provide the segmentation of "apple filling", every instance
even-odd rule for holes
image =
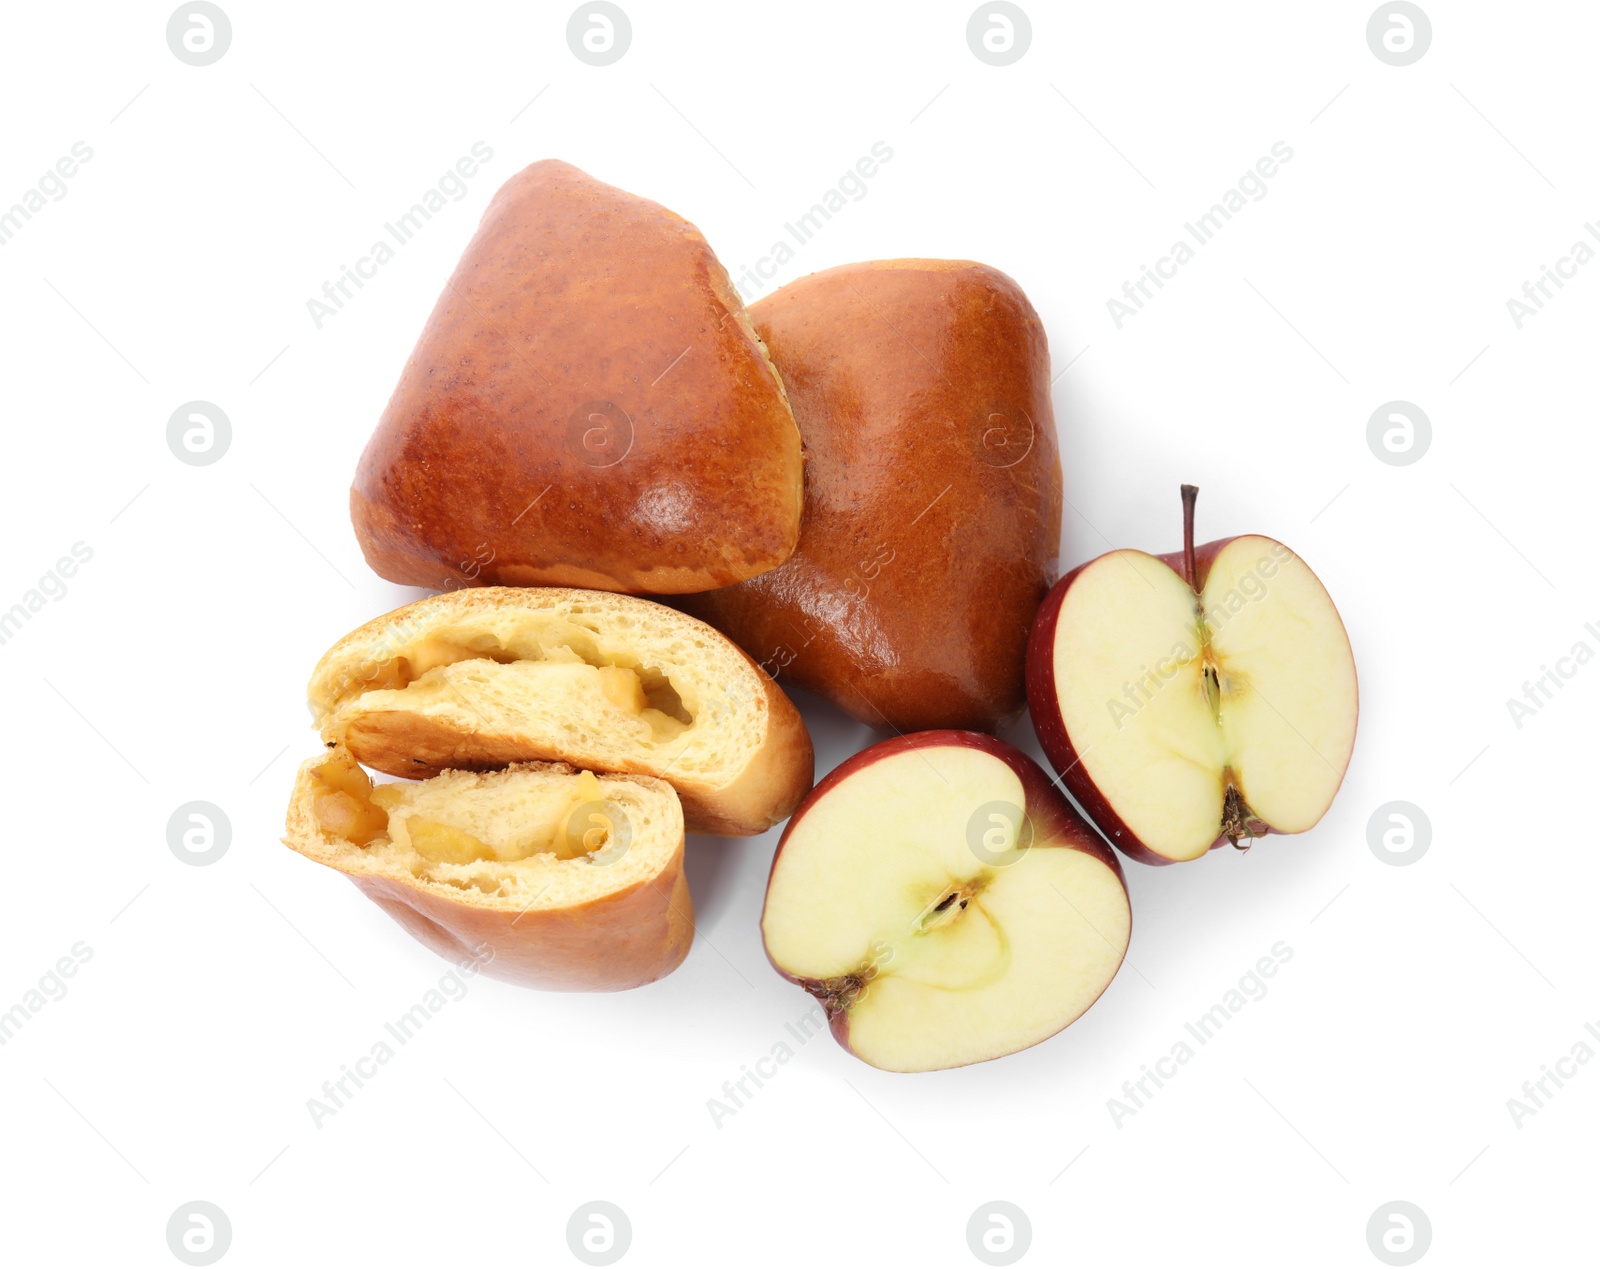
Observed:
[[[419,855],[423,864],[508,863],[544,854],[559,859],[602,859],[616,837],[616,809],[606,802],[603,788],[593,772],[580,772],[573,780],[522,799],[513,818],[499,808],[472,806],[473,791],[456,791],[444,797],[424,783],[403,782],[374,786],[367,774],[347,752],[339,751],[312,770],[312,811],[320,829],[363,848],[387,845]]]
[[[370,704],[425,710],[430,702],[464,696],[470,701],[474,690],[526,692],[545,698],[576,698],[605,713],[613,723],[625,718],[640,738],[659,744],[677,739],[695,720],[669,675],[658,667],[641,665],[621,652],[602,648],[597,633],[557,614],[520,614],[513,620],[496,622],[494,630],[438,629],[407,643],[386,661],[364,665],[358,674],[340,685],[339,699],[320,702],[327,709],[380,693]],[[451,667],[469,668],[479,673],[451,673]]]
[[[1092,855],[1031,836],[1019,844],[1012,819],[987,817],[987,809],[1026,806],[1022,782],[1009,764],[974,747],[953,744],[902,751],[860,768],[806,806],[792,824],[775,861],[762,920],[763,937],[772,963],[816,997],[834,1024],[848,1026],[847,1046],[871,1064],[893,1070],[924,1070],[982,1060],[1041,1041],[1085,1011],[1116,972],[1127,943],[1129,919],[1125,892],[1118,874]],[[983,832],[974,846],[975,821]]]
[[[1196,858],[1224,836],[1239,846],[1269,830],[1304,832],[1324,814],[1342,780],[1354,738],[1357,688],[1349,642],[1332,602],[1313,572],[1287,546],[1262,536],[1236,537],[1217,552],[1199,591],[1160,559],[1131,549],[1113,552],[1086,566],[1063,599],[1052,650],[1056,696],[1081,772],[1137,841],[1170,860]]]

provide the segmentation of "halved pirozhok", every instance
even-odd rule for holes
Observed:
[[[449,960],[471,956],[486,974],[545,990],[600,991],[637,987],[669,974],[687,955],[693,936],[692,904],[683,869],[684,828],[679,801],[669,784],[651,777],[583,773],[560,763],[524,763],[489,773],[449,771],[424,781],[375,785],[347,751],[338,749],[302,764],[291,796],[284,843],[310,859],[342,872],[414,937]]]
[[[584,769],[657,776],[678,790],[688,830],[734,836],[757,834],[786,818],[813,784],[813,749],[802,718],[780,688],[740,649],[708,625],[662,605],[629,596],[579,589],[491,587],[446,593],[405,606],[350,633],[322,657],[309,684],[309,700],[326,745],[344,747],[363,765],[394,775],[420,779],[448,769],[485,771],[524,761],[556,760]]]

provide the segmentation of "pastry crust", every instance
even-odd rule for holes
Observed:
[[[599,776],[604,795],[622,807],[630,825],[628,846],[619,859],[605,864],[541,855],[509,863],[435,864],[383,837],[361,847],[322,826],[315,812],[316,782],[312,773],[329,759],[325,755],[305,761],[297,775],[287,815],[285,844],[310,859],[342,872],[421,943],[453,962],[470,955],[491,976],[544,990],[605,991],[634,988],[669,974],[687,955],[693,936],[692,903],[683,870],[683,825],[677,797],[665,782],[643,777]],[[518,799],[572,784],[580,773],[561,763],[527,763],[489,774],[448,772],[429,783],[444,782],[444,802],[475,793],[512,808]]]
[[[485,584],[578,586],[632,593],[682,593],[729,585],[775,567],[790,555],[798,538],[802,503],[802,447],[781,383],[722,265],[695,226],[660,205],[599,182],[569,164],[551,160],[528,166],[498,190],[430,317],[357,468],[349,499],[356,536],[372,569],[393,582],[439,589]]]
[[[725,632],[775,676],[816,692],[862,722],[907,733],[936,728],[994,729],[1024,704],[1024,651],[1032,619],[1057,572],[1063,488],[1050,395],[1049,357],[1044,327],[1018,284],[994,268],[968,261],[906,259],[845,265],[802,278],[754,304],[749,312],[782,374],[807,446],[806,509],[799,547],[781,567],[741,584],[674,602]]]
[[[703,622],[648,600],[589,590],[497,587],[461,590],[418,601],[368,623],[342,639],[320,660],[308,688],[310,703],[326,745],[345,745],[360,763],[389,774],[420,779],[446,769],[485,770],[524,760],[559,760],[585,769],[660,776],[678,791],[689,831],[735,836],[758,834],[787,817],[811,786],[815,769],[811,740],[799,713],[780,688],[745,653]],[[628,670],[655,693],[643,713],[631,712],[605,695],[606,675]]]

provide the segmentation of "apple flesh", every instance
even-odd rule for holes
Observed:
[[[1112,842],[1132,858],[1155,864],[1192,860],[1225,841],[1244,848],[1264,833],[1303,833],[1321,820],[1341,784],[1352,752],[1358,716],[1358,688],[1351,646],[1334,604],[1309,566],[1274,539],[1251,535],[1193,546],[1194,486],[1185,486],[1184,550],[1159,558],[1136,550],[1115,550],[1071,571],[1049,593],[1030,632],[1027,668],[1030,713],[1042,747],[1070,791]]]
[[[908,1072],[950,1068],[999,1057],[1042,1042],[1078,1018],[1104,992],[1123,960],[1130,934],[1130,909],[1119,861],[1028,756],[987,734],[933,730],[890,739],[864,750],[832,772],[800,805],[782,836],[770,875],[761,925],[767,954],[777,971],[818,998],[839,1044],[875,1068]]]

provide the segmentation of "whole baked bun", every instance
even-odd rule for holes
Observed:
[[[733,587],[676,601],[727,634],[776,677],[822,695],[862,722],[905,732],[934,729],[992,730],[1024,705],[1024,652],[1032,619],[1056,576],[1062,504],[1061,472],[1050,395],[1049,353],[1042,323],[1020,287],[1004,273],[971,261],[904,259],[841,266],[802,278],[753,305],[750,313],[782,375],[807,448],[805,517],[798,549],[781,567]]]
[[[374,785],[348,752],[338,749],[302,764],[291,796],[284,842],[302,855],[343,873],[419,941],[453,962],[468,957],[488,975],[546,990],[599,991],[633,988],[669,974],[687,955],[693,936],[692,903],[683,870],[684,827],[678,799],[668,784],[650,777],[597,775],[557,763],[525,763],[490,773],[446,772],[425,781]]]
[[[778,566],[796,546],[802,505],[802,444],[782,386],[722,265],[695,226],[662,206],[605,184],[566,163],[547,160],[524,169],[498,190],[433,311],[358,465],[349,500],[356,535],[370,566],[389,581],[439,590],[482,584],[577,586],[630,593],[684,593],[728,585]]]
[[[732,836],[759,834],[785,818],[813,784],[812,743],[800,714],[780,688],[741,650],[707,624],[649,600],[589,590],[491,587],[455,591],[414,602],[349,633],[321,658],[308,687],[309,702],[326,746],[346,748],[362,765],[394,775],[419,779],[449,769],[482,771],[530,760],[560,760],[585,769],[661,777],[677,789],[688,830]]]

